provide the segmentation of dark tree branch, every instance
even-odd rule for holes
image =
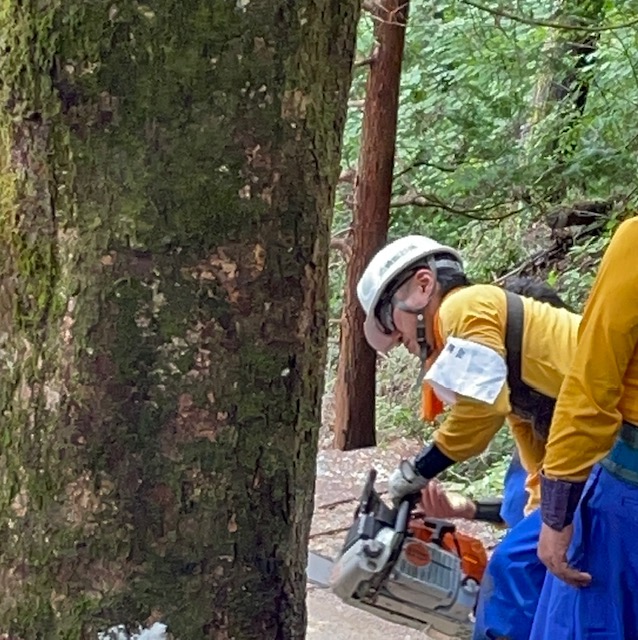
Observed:
[[[379,48],[377,43],[372,52],[368,57],[355,61],[353,67],[357,68],[365,66],[369,66],[377,60],[378,56]]]
[[[496,221],[505,219],[511,217],[520,213],[528,208],[528,206],[523,206],[503,214],[495,216],[486,216],[476,215],[482,212],[491,211],[506,205],[515,204],[511,201],[505,201],[482,207],[477,207],[469,209],[457,207],[444,202],[435,196],[418,193],[413,191],[395,198],[391,203],[391,208],[397,208],[405,206],[416,206],[424,208],[439,208],[454,214],[462,215],[471,219],[482,221]]]
[[[545,217],[546,222],[553,230],[562,229],[569,226],[581,226],[590,224],[602,218],[608,219],[611,210],[614,204],[614,200],[593,200],[575,202],[567,206],[560,206],[550,211]]]
[[[374,0],[364,0],[362,6],[364,10],[369,12],[373,20],[379,23],[395,26],[406,27],[405,16],[408,14],[406,10],[408,6],[407,2],[400,5],[395,8],[389,10]]]
[[[333,236],[330,240],[330,249],[338,250],[341,254],[346,263],[351,259],[352,255],[352,243],[350,238],[341,238]]]
[[[616,30],[630,27],[638,24],[638,18],[620,24],[604,26],[589,26],[556,22],[551,20],[537,19],[510,12],[507,9],[490,7],[474,0],[461,0],[462,3],[488,13],[494,16],[508,19],[533,26],[541,26],[559,30],[574,31],[593,33]]]
[[[396,179],[400,178],[414,169],[420,167],[428,167],[433,168],[442,172],[448,173],[452,173],[458,169],[460,165],[455,166],[453,165],[442,165],[423,160],[417,160],[403,169],[397,173],[394,177]]]
[[[531,267],[538,266],[540,261],[549,259],[558,255],[563,255],[568,247],[573,245],[579,239],[603,227],[606,221],[601,220],[586,227],[572,236],[570,245],[566,245],[564,241],[560,239],[555,241],[550,247],[538,251],[528,257],[516,267],[502,276],[494,280],[492,284],[501,284],[510,277],[521,273]]]

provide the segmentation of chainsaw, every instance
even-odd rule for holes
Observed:
[[[387,620],[422,631],[434,630],[455,638],[469,637],[472,631],[474,610],[480,585],[487,562],[487,552],[479,540],[458,532],[453,524],[448,521],[413,513],[419,495],[406,497],[399,505],[390,507],[381,498],[375,489],[376,472],[373,468],[369,473],[351,526],[347,533],[342,549],[335,561],[311,552],[307,570],[309,581],[330,590],[345,603]]]

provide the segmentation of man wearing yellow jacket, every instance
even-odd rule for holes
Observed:
[[[524,518],[529,497],[527,486],[530,479],[520,460],[518,451],[515,447],[503,481],[503,496],[501,500],[482,501],[478,504],[468,500],[459,503],[458,497],[453,501],[438,482],[430,482],[422,494],[421,505],[425,511],[434,517],[476,519],[477,509],[484,514],[492,521],[499,518],[506,527],[511,528]],[[510,277],[502,286],[508,291],[546,303],[558,308],[572,309],[560,297],[554,289],[545,283],[522,277]],[[422,390],[421,419],[432,423],[444,410],[444,405],[437,397],[429,384],[424,383]],[[538,477],[534,476],[530,486],[537,486]],[[497,517],[495,505],[499,504],[500,508]],[[488,504],[492,506],[488,513]]]
[[[605,254],[584,311],[577,351],[558,398],[542,473],[542,530],[538,553],[549,569],[532,635],[535,640],[567,639],[632,640],[638,638],[638,553],[636,549],[636,534],[638,530],[638,260],[638,217],[619,225]]]
[[[427,488],[428,482],[453,464],[482,453],[507,418],[522,462],[529,475],[528,516],[513,528],[493,554],[482,585],[474,640],[505,637],[511,640],[527,640],[546,570],[536,555],[540,526],[538,472],[543,462],[546,438],[556,397],[574,353],[580,316],[532,299],[518,296],[493,285],[470,285],[464,273],[461,257],[456,250],[423,236],[409,236],[388,244],[372,258],[357,286],[357,295],[366,315],[364,330],[369,344],[382,354],[401,343],[425,364],[425,381],[441,400],[452,407],[447,417],[433,434],[433,441],[412,459],[403,460],[387,481],[390,496],[395,500]]]

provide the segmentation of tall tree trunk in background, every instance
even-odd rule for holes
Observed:
[[[326,333],[328,231],[350,80],[358,12],[358,0],[245,1],[159,0],[148,5],[78,0],[40,5],[2,0],[2,108],[0,112],[0,413],[2,420],[0,459],[0,632],[24,639],[95,638],[97,628],[162,619],[177,639],[303,639],[305,630],[305,551],[311,516]]]
[[[560,173],[568,159],[575,144],[568,140],[572,130],[584,112],[593,72],[591,57],[596,51],[601,32],[555,30],[551,34],[545,48],[548,59],[547,67],[539,77],[536,84],[533,101],[532,116],[522,140],[523,144],[532,144],[535,125],[543,119],[552,108],[556,108],[559,128],[555,137],[548,146],[544,147],[543,153],[557,156],[556,173]],[[604,17],[604,4],[602,0],[563,0],[557,9],[554,18],[559,21],[576,25],[599,25]],[[561,188],[553,196],[552,201],[561,200],[564,194]]]
[[[352,256],[347,265],[346,284],[341,323],[340,352],[335,390],[335,446],[343,451],[375,445],[375,381],[376,355],[366,342],[362,329],[364,315],[356,297],[356,285],[368,261],[386,241],[392,188],[400,79],[408,8],[408,0],[379,0],[373,7],[376,21],[375,32],[377,47],[372,61],[367,83],[363,122],[362,143],[355,187],[355,202],[352,227]]]

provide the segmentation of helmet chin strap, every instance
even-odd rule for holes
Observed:
[[[420,349],[420,361],[421,365],[418,377],[417,377],[416,385],[419,389],[422,385],[425,374],[425,365],[427,360],[434,351],[433,346],[427,342],[427,338],[425,322],[426,305],[417,313],[416,336],[418,345]],[[437,263],[434,256],[430,256],[427,261],[435,283],[437,282]],[[429,305],[430,299],[427,304]]]
[[[420,352],[419,357],[421,365],[418,377],[415,384],[415,388],[421,388],[425,374],[425,367],[426,361],[434,351],[433,346],[428,343],[425,323],[426,309],[430,302],[432,297],[420,310],[411,309],[404,305],[397,305],[403,310],[416,315],[417,322],[416,325],[416,337]],[[433,256],[429,256],[427,262],[435,283],[437,279],[437,263]]]
[[[420,352],[419,356],[421,364],[415,387],[419,388],[421,386],[426,372],[425,367],[426,360],[429,358],[433,351],[433,347],[428,343],[426,335],[425,318],[425,308],[424,308],[417,312],[416,337]]]

